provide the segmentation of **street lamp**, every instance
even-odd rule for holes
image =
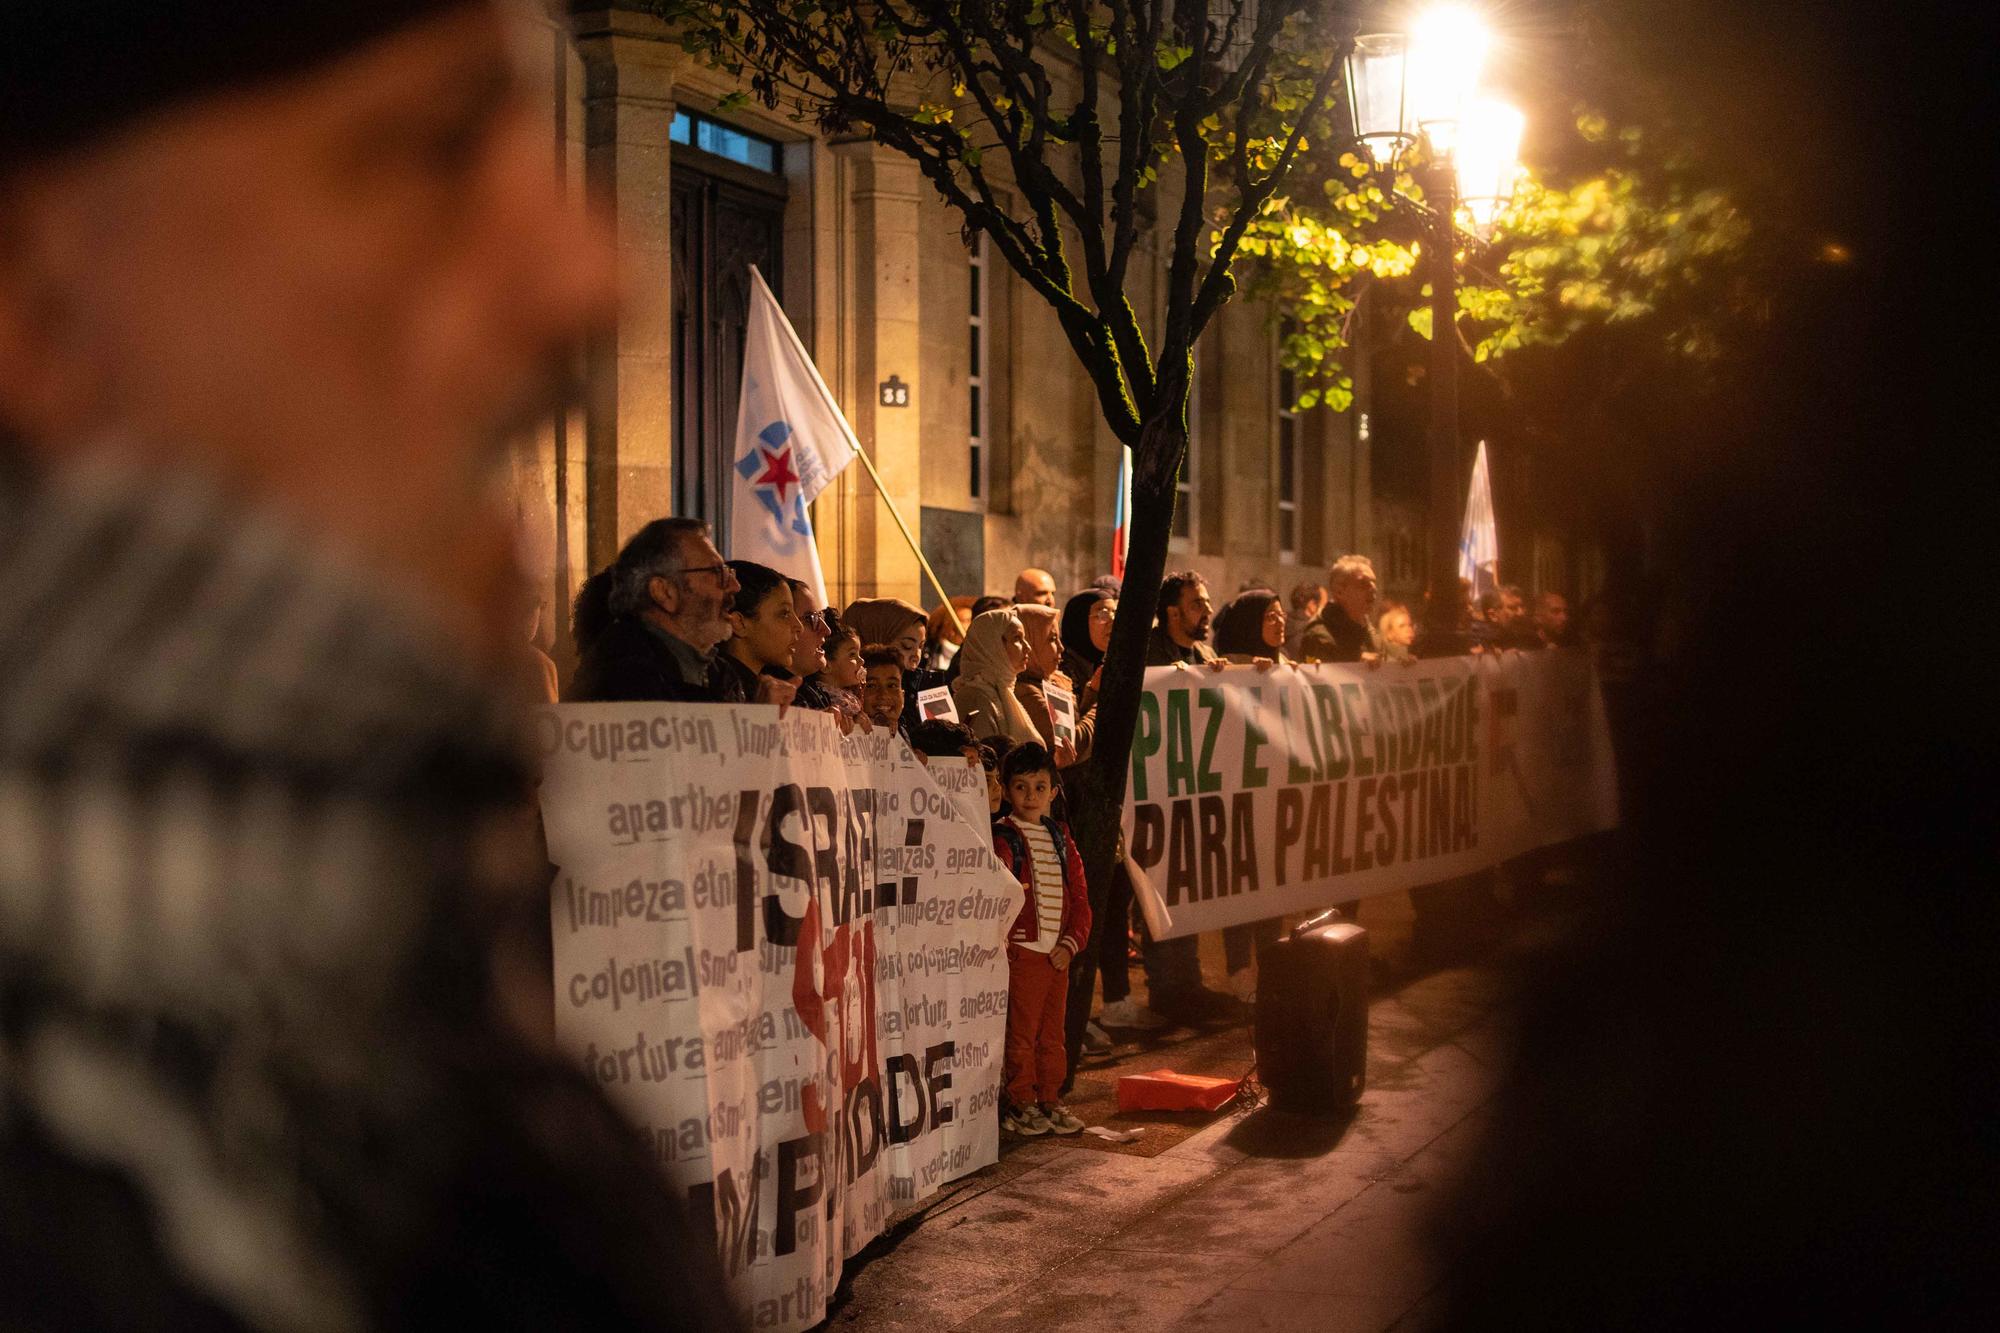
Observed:
[[[1419,127],[1439,157],[1448,157],[1454,149],[1465,111],[1476,90],[1490,45],[1488,30],[1475,12],[1460,5],[1442,5],[1422,12],[1411,27],[1408,101]]]
[[[1388,32],[1357,36],[1346,69],[1355,136],[1378,166],[1396,166],[1411,147],[1424,148],[1414,172],[1425,197],[1427,272],[1431,289],[1429,468],[1430,516],[1426,544],[1428,577],[1435,595],[1442,597],[1457,577],[1456,497],[1460,488],[1456,277],[1457,217],[1462,196],[1474,226],[1485,233],[1512,190],[1523,120],[1517,110],[1475,96],[1491,40],[1478,15],[1463,5],[1440,5],[1420,13],[1408,33]]]
[[[1488,235],[1498,215],[1512,197],[1519,172],[1519,147],[1525,126],[1524,114],[1510,105],[1490,99],[1481,99],[1468,107],[1453,160],[1464,209],[1481,237]]]

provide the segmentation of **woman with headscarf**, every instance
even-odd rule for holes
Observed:
[[[1096,699],[1098,674],[1108,645],[1118,606],[1118,594],[1102,587],[1091,587],[1070,598],[1062,612],[1060,630],[1062,649],[1061,669],[1069,678],[1077,693],[1079,713],[1093,708]]]
[[[1212,640],[1217,655],[1235,664],[1258,662],[1288,663],[1284,648],[1287,626],[1286,606],[1276,592],[1265,589],[1249,589],[1232,598],[1214,618]],[[1229,926],[1223,930],[1225,957],[1231,993],[1246,1004],[1255,999],[1255,960],[1260,951],[1276,942],[1283,930],[1281,917]]]
[[[1212,644],[1217,655],[1235,664],[1248,664],[1255,661],[1284,662],[1288,660],[1284,648],[1288,622],[1285,605],[1277,593],[1267,589],[1251,589],[1240,593],[1229,601],[1214,618]]]
[[[1165,1022],[1132,996],[1129,974],[1130,924],[1134,893],[1126,868],[1122,833],[1113,870],[1104,882],[1090,884],[1090,904],[1098,925],[1084,955],[1072,963],[1066,1042],[1072,1070],[1084,1053],[1108,1053],[1114,1045],[1105,1024],[1127,1029],[1155,1029]],[[1080,717],[1090,717],[1093,739],[1098,678],[1120,601],[1116,589],[1095,585],[1068,599],[1061,616],[1062,671],[1073,682]],[[1061,772],[1066,798],[1072,809],[1082,796],[1078,768]],[[1093,994],[1101,977],[1104,1004],[1098,1020],[1090,1019]]]
[[[842,622],[854,628],[860,637],[864,650],[878,645],[893,650],[903,669],[903,708],[900,728],[905,734],[920,722],[918,696],[921,691],[943,683],[938,673],[921,669],[927,618],[917,606],[898,598],[862,598],[850,603],[840,617]]]
[[[950,688],[962,722],[978,737],[1004,736],[1013,743],[1042,742],[1042,738],[1014,691],[1015,682],[1027,664],[1028,646],[1017,608],[1008,607],[985,612],[973,619],[957,658],[960,674]]]
[[[1012,608],[1021,621],[1028,649],[1026,665],[1017,678],[1013,690],[1048,749],[1055,755],[1060,770],[1089,759],[1094,737],[1094,709],[1087,709],[1072,679],[1059,668],[1062,650],[1057,635],[1057,613],[1054,608],[1035,604],[1021,604]],[[1051,684],[1069,693],[1073,702],[1072,736],[1068,744],[1059,748],[1055,739],[1053,710],[1046,691]]]

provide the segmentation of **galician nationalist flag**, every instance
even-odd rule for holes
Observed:
[[[859,443],[764,279],[754,265],[750,267],[753,288],[747,325],[734,457],[729,543],[731,557],[762,563],[808,584],[823,606],[827,595],[807,506],[857,454]]]
[[[1132,447],[1122,445],[1115,494],[1110,566],[1111,576],[1123,580],[1132,518]]]
[[[1459,546],[1459,576],[1472,581],[1474,598],[1498,590],[1497,571],[1498,553],[1497,532],[1490,485],[1485,441],[1481,441],[1477,448]]]

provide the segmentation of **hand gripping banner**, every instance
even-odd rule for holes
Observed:
[[[638,1128],[698,1219],[709,1219],[745,1325],[758,1329],[803,1330],[821,1321],[845,1260],[880,1232],[892,1212],[997,1159],[997,1104],[1008,988],[1004,940],[1023,890],[992,858],[989,830],[936,781],[901,740],[884,732],[843,737],[827,714],[756,706],[610,704],[560,706],[541,715],[542,804],[550,851],[557,1039]]]
[[[1170,937],[1293,913],[1469,874],[1540,846],[1616,826],[1615,772],[1601,698],[1590,660],[1580,652],[1506,652],[1385,666],[1163,667],[1146,672],[1124,819],[1128,855],[1168,911]]]

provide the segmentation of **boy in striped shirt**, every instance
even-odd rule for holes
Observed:
[[[1002,778],[1013,812],[994,822],[995,856],[1026,888],[1026,902],[1008,934],[1010,990],[1004,1057],[1005,1099],[1002,1128],[1017,1135],[1077,1134],[1085,1125],[1059,1101],[1067,1070],[1064,1026],[1069,964],[1089,939],[1090,913],[1081,859],[1067,826],[1049,813],[1057,785],[1056,765],[1047,748],[1030,741],[1011,749],[1002,764]]]

